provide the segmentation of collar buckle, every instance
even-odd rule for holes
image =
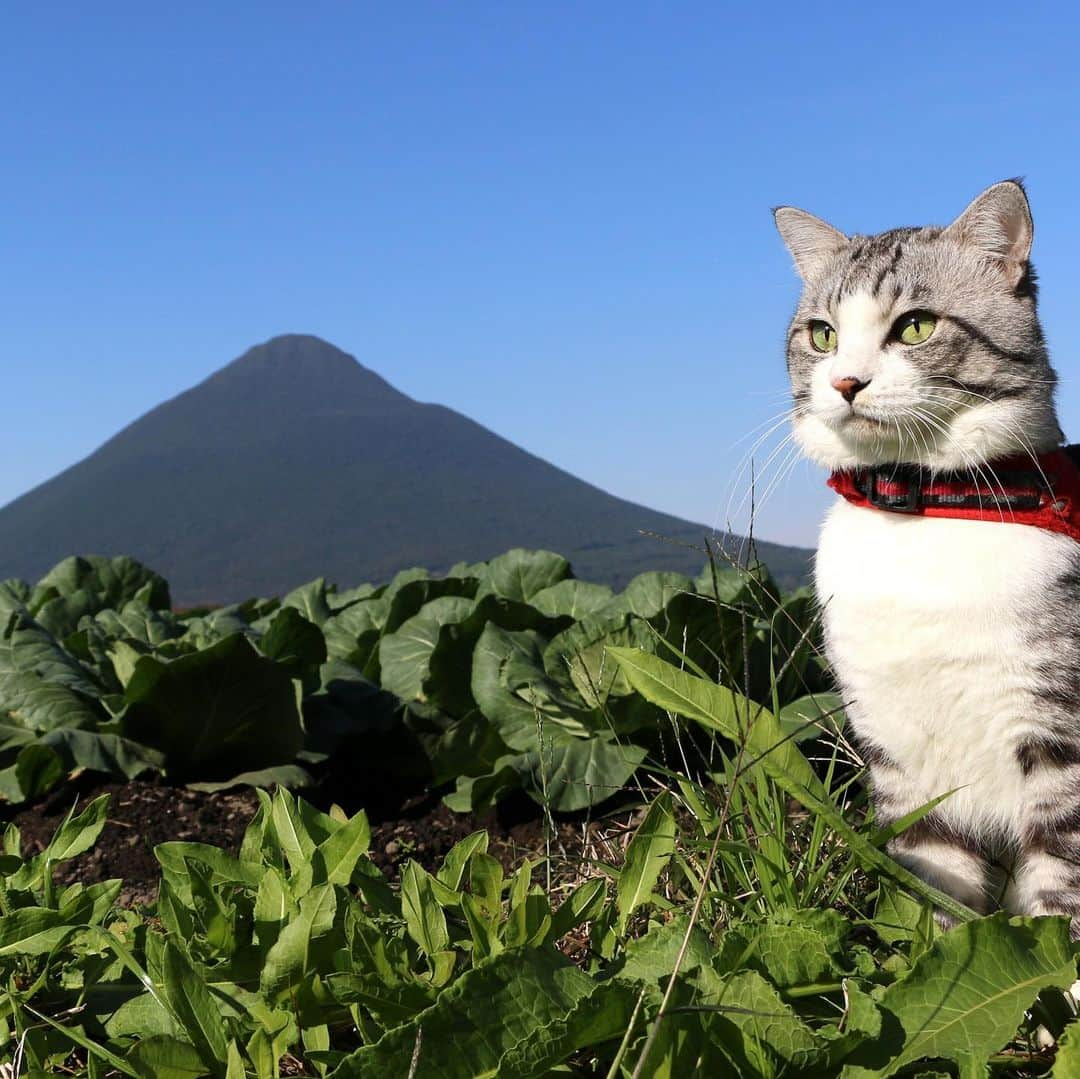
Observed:
[[[907,514],[919,514],[923,506],[921,482],[921,470],[916,466],[902,465],[890,468],[887,482],[894,487],[899,480],[905,486],[901,492],[893,493],[882,492],[878,487],[879,473],[878,469],[867,469],[857,472],[855,478],[855,487],[866,497],[868,502],[875,507],[883,510]]]

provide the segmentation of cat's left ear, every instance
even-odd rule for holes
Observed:
[[[980,194],[942,234],[976,247],[985,253],[999,260],[1011,284],[1016,286],[1026,273],[1033,239],[1033,223],[1027,196],[1019,180],[1008,180],[993,185]]]

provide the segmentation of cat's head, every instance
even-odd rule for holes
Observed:
[[[961,469],[1017,453],[1054,449],[1062,440],[1053,405],[1054,380],[1036,311],[1034,272],[1028,260],[1034,231],[1027,199],[1020,182],[1008,181],[990,186],[948,227],[901,228],[873,236],[848,236],[806,211],[784,206],[775,211],[776,224],[805,286],[788,333],[787,359],[795,406],[794,433],[809,458],[831,469],[907,461],[938,469]]]

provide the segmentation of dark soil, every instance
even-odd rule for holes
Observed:
[[[78,882],[88,884],[119,877],[125,882],[120,901],[125,905],[142,905],[155,900],[160,869],[152,851],[155,845],[172,840],[207,842],[236,852],[245,827],[259,805],[254,791],[250,788],[210,795],[150,782],[85,781],[64,786],[39,803],[8,816],[21,830],[23,856],[30,856],[43,849],[74,804],[80,809],[100,793],[110,795],[107,821],[99,840],[89,852],[54,868],[54,880],[63,885]]]
[[[86,774],[31,806],[0,811],[4,820],[13,821],[21,831],[24,857],[41,851],[74,804],[81,808],[99,794],[110,794],[107,823],[94,849],[54,869],[57,884],[92,883],[113,878],[125,880],[120,902],[125,905],[145,905],[155,900],[160,871],[152,849],[159,843],[175,840],[207,843],[237,853],[245,828],[258,807],[256,792],[249,787],[209,794],[150,780],[122,783]],[[344,805],[350,813],[365,807],[372,822],[371,859],[393,880],[406,862],[414,859],[431,872],[437,869],[453,844],[481,827],[489,832],[489,852],[510,872],[527,856],[535,862],[548,857],[552,884],[576,882],[597,874],[596,862],[618,862],[634,822],[631,810],[591,819],[579,817],[546,824],[538,807],[526,798],[511,799],[485,815],[453,814],[435,794],[413,794],[397,805],[382,792],[374,792],[369,806]],[[325,810],[331,802],[323,789],[309,793],[308,798]]]

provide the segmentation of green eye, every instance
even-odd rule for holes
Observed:
[[[915,345],[926,341],[934,332],[937,322],[936,317],[926,311],[915,311],[904,315],[894,324],[893,335],[899,341],[907,345]]]
[[[814,348],[820,352],[832,352],[837,346],[837,334],[835,329],[827,322],[820,320],[812,320],[809,325],[811,340]]]

